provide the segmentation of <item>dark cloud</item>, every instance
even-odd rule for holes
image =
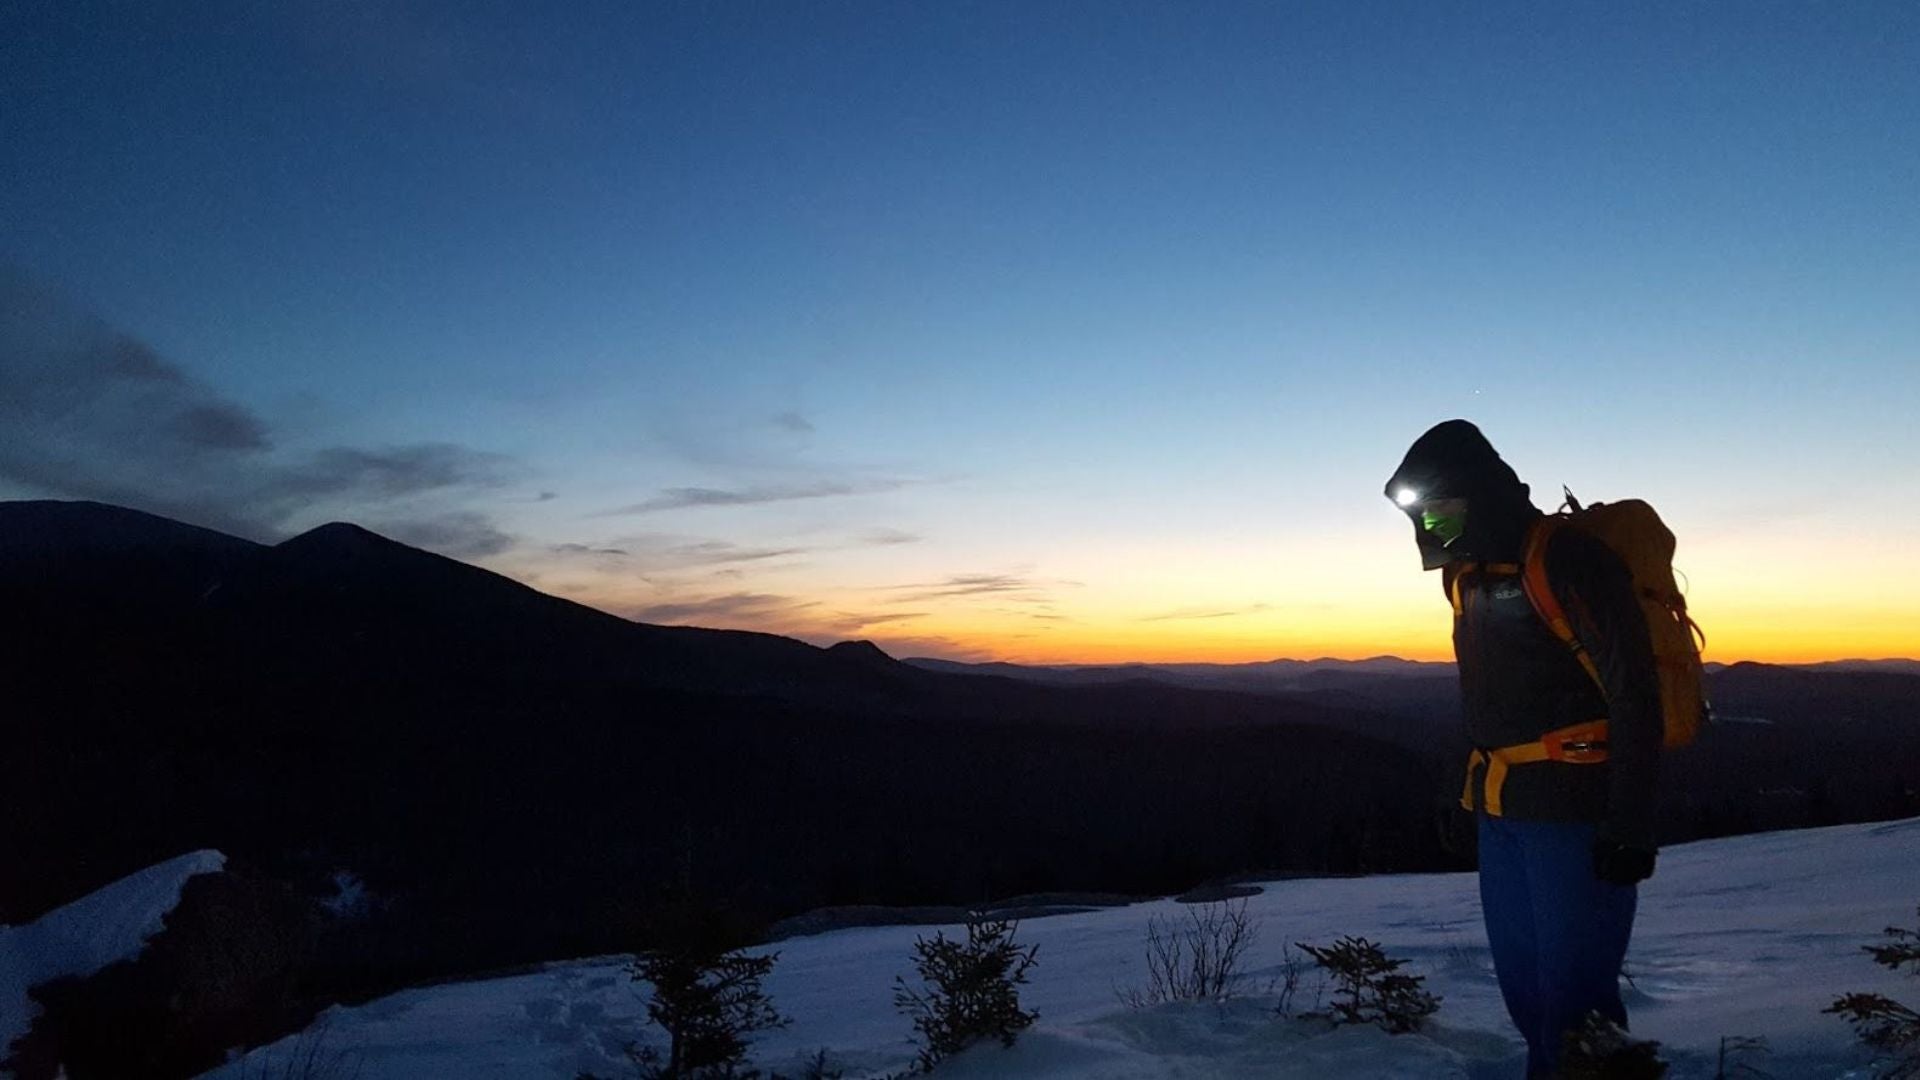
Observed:
[[[434,551],[455,558],[475,558],[498,554],[511,548],[515,542],[512,537],[498,529],[485,515],[470,511],[458,511],[421,519],[380,521],[373,525],[375,531],[406,544]]]
[[[105,370],[114,377],[178,384],[184,384],[187,380],[182,372],[161,360],[155,352],[143,343],[123,336],[115,336],[104,345],[102,361]]]
[[[445,443],[375,448],[341,446],[303,454],[277,451],[269,425],[252,410],[193,377],[149,345],[113,329],[18,272],[0,271],[0,481],[52,497],[90,499],[124,505],[260,540],[274,540],[318,518],[390,519],[420,542],[450,554],[486,554],[501,551],[507,540],[477,509],[449,504],[500,484],[509,468],[504,458]]]
[[[343,494],[372,499],[393,498],[449,488],[495,486],[504,479],[505,459],[497,455],[478,452],[453,444],[435,443],[379,449],[338,447],[321,450],[307,460],[279,470],[273,478],[273,486],[286,496],[303,498]]]
[[[180,414],[176,423],[182,440],[189,445],[221,450],[263,450],[270,447],[265,426],[258,418],[243,409],[224,403],[212,403],[186,407]]]
[[[693,508],[754,505],[778,502],[886,492],[902,486],[897,481],[878,481],[858,482],[823,481],[804,485],[774,485],[732,490],[697,487],[671,488],[648,500],[603,512],[607,515],[641,514]]]
[[[775,427],[788,432],[799,434],[812,434],[815,430],[814,425],[800,413],[793,411],[779,413],[771,419]]]

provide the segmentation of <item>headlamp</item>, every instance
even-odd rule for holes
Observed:
[[[1412,489],[1403,487],[1394,493],[1394,500],[1399,507],[1410,508],[1420,501],[1420,495]]]

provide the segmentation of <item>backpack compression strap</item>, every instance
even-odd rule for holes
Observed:
[[[1540,519],[1531,530],[1525,547],[1522,575],[1523,588],[1535,610],[1553,633],[1565,643],[1596,684],[1604,691],[1605,687],[1595,662],[1573,630],[1563,607],[1552,589],[1546,570],[1546,550],[1552,535],[1565,521],[1562,516],[1548,516]]]

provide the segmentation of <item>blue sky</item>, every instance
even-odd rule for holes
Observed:
[[[22,386],[45,387],[60,364],[46,321],[71,338],[138,340],[179,377],[165,402],[128,406],[107,360],[92,405],[23,390],[0,456],[0,493],[121,499],[273,537],[334,516],[351,516],[627,615],[879,640],[897,650],[1031,658],[1220,657],[1443,650],[1445,625],[1378,485],[1416,434],[1449,415],[1476,419],[1542,496],[1568,482],[1589,498],[1652,497],[1697,554],[1697,602],[1752,656],[1920,653],[1920,587],[1905,560],[1920,437],[1920,10],[1910,5],[625,4],[371,4],[14,5],[0,30],[0,252],[17,318],[6,362]],[[228,408],[260,437],[169,448],[157,412]],[[1836,544],[1857,572],[1829,580]]]

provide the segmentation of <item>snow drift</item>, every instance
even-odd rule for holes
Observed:
[[[1487,954],[1472,874],[1277,881],[1248,902],[1260,926],[1243,998],[1220,1005],[1173,1004],[1133,1011],[1119,1005],[1116,990],[1145,981],[1143,946],[1149,918],[1180,911],[1173,899],[1031,920],[1019,927],[1019,941],[1039,943],[1039,962],[1022,1000],[1041,1017],[1013,1050],[980,1046],[941,1068],[937,1075],[955,1077],[1135,1078],[1268,1076],[1346,1080],[1363,1077],[1518,1078],[1525,1050],[1507,1022]],[[1911,925],[1920,886],[1920,818],[1707,841],[1667,849],[1658,875],[1643,887],[1627,995],[1636,1034],[1661,1041],[1675,1080],[1711,1078],[1722,1036],[1764,1036],[1771,1052],[1751,1062],[1782,1078],[1865,1076],[1866,1059],[1845,1023],[1819,1011],[1845,990],[1876,990],[1911,1002],[1920,985],[1874,966],[1860,949],[1888,925]],[[622,957],[554,964],[535,973],[412,990],[324,1015],[315,1028],[208,1075],[225,1080],[256,1074],[320,1038],[364,1080],[439,1075],[527,1078],[630,1075],[622,1044],[656,1040]],[[913,939],[931,928],[879,927],[836,931],[770,945],[782,955],[766,987],[793,1024],[756,1041],[754,1064],[793,1075],[820,1049],[851,1078],[903,1070],[912,1060],[908,1022],[891,1008],[891,979],[910,970]],[[1409,1037],[1274,1018],[1267,984],[1281,972],[1283,947],[1295,942],[1326,943],[1343,934],[1365,935],[1409,963],[1445,1001],[1429,1030]],[[1313,1006],[1311,974],[1295,1009]]]
[[[21,927],[0,927],[0,1061],[5,1059],[7,1048],[30,1029],[37,1009],[29,995],[30,988],[57,978],[89,976],[117,962],[137,958],[149,938],[163,929],[165,916],[178,904],[185,881],[197,875],[224,870],[226,857],[217,851],[204,850],[183,855],[134,873]]]

